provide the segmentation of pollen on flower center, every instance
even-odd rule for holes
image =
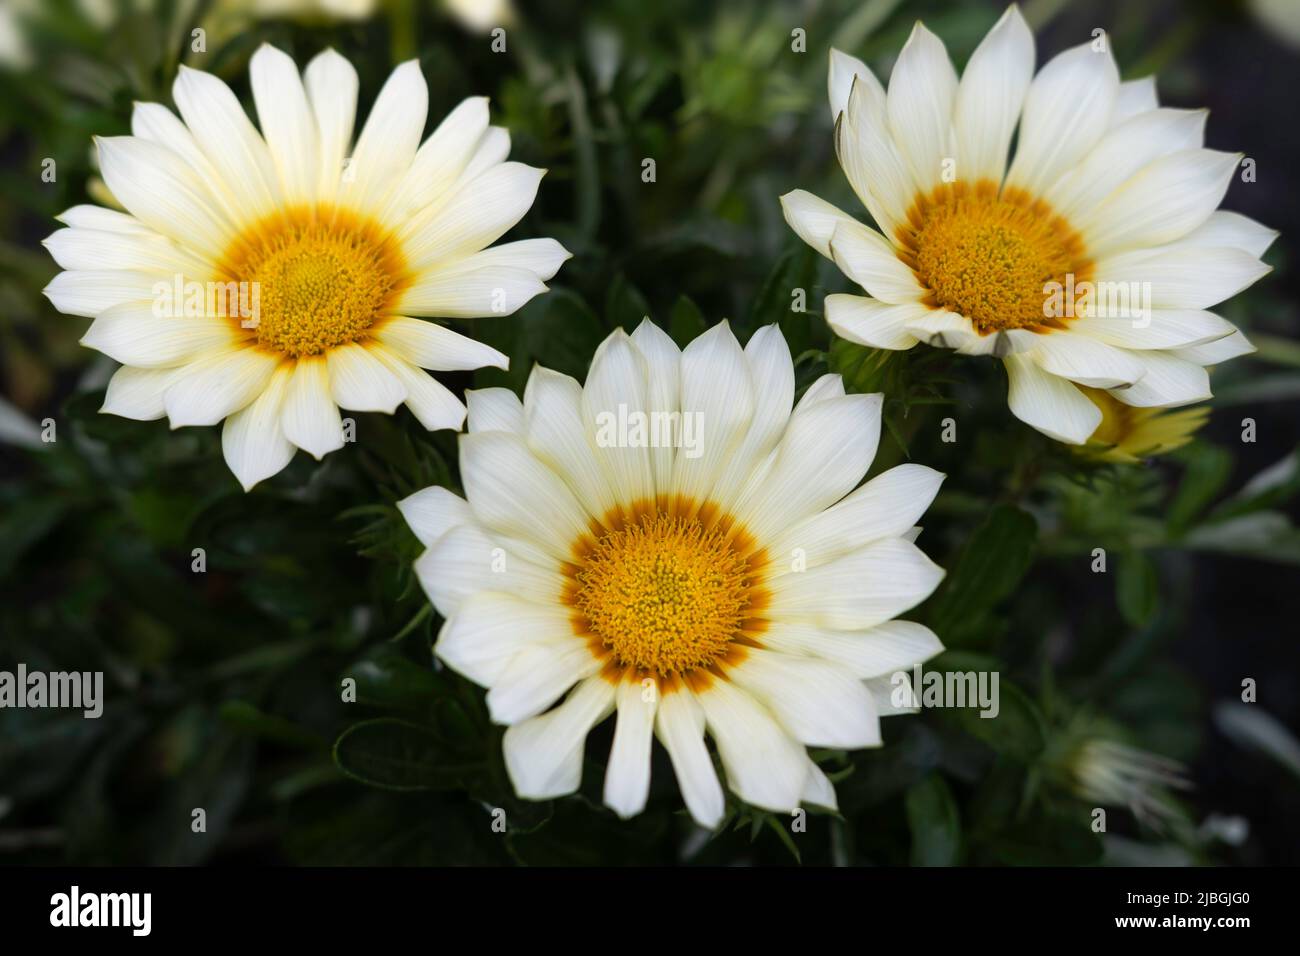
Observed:
[[[666,677],[706,669],[739,651],[764,624],[755,617],[767,602],[767,592],[761,583],[761,569],[767,560],[735,522],[707,508],[702,512],[684,505],[632,509],[632,517],[617,516],[592,537],[584,537],[574,548],[580,554],[573,566],[568,598],[575,611],[579,632],[591,638],[594,648],[620,668]]]
[[[256,314],[253,326],[258,345],[295,358],[319,354],[364,337],[373,324],[390,311],[398,293],[410,283],[396,240],[380,225],[356,214],[329,207],[304,207],[288,210],[262,220],[241,234],[229,248],[218,270],[218,281],[244,283],[255,292]]]
[[[1070,310],[1051,307],[1052,296],[1044,289],[1054,282],[1068,296],[1092,271],[1079,235],[1044,202],[1012,187],[999,193],[996,184],[986,180],[972,186],[961,183],[941,185],[930,194],[917,197],[908,215],[908,224],[899,230],[900,258],[911,267],[928,294],[923,301],[933,307],[965,315],[982,335],[1013,328],[1040,331],[1063,327]]]

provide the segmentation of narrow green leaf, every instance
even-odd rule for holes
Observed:
[[[956,864],[960,855],[961,829],[957,807],[951,791],[944,778],[937,773],[932,773],[911,787],[906,793],[905,802],[907,818],[912,837],[911,862],[913,866],[951,866]]]

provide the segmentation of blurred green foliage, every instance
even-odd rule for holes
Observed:
[[[214,16],[213,3],[115,4],[112,26],[97,27],[74,0],[56,0],[31,17],[34,66],[0,74],[0,343],[5,397],[21,415],[55,422],[57,442],[5,447],[0,477],[0,668],[104,670],[109,704],[98,721],[59,711],[0,712],[0,862],[189,863],[241,860],[332,864],[913,863],[1092,864],[1107,850],[1068,783],[1068,762],[1084,716],[1101,713],[1126,741],[1194,762],[1212,697],[1170,660],[1204,556],[1300,564],[1300,533],[1292,524],[1300,461],[1294,448],[1266,445],[1276,467],[1251,478],[1228,443],[1201,440],[1151,467],[1088,465],[1009,416],[1000,367],[928,349],[881,354],[829,337],[819,306],[847,282],[785,227],[776,197],[797,186],[857,210],[833,158],[825,86],[826,47],[836,44],[886,72],[918,14],[946,40],[959,66],[1000,12],[1000,4],[838,0],[819,4],[557,3],[525,7],[501,54],[429,3],[387,2],[369,22],[251,20],[223,28],[200,57],[186,51],[190,28]],[[806,833],[792,834],[789,820],[734,804],[721,833],[706,839],[683,813],[669,764],[657,751],[649,810],[626,824],[599,804],[609,725],[593,733],[580,794],[540,805],[513,797],[480,690],[431,660],[439,622],[409,570],[420,549],[393,502],[433,482],[456,487],[454,435],[425,433],[410,416],[356,415],[358,440],[319,464],[304,456],[246,496],[221,462],[218,433],[97,415],[111,362],[75,345],[86,321],[55,314],[39,293],[56,269],[37,244],[61,209],[94,196],[91,136],[126,133],[133,99],[164,101],[180,61],[220,73],[248,104],[247,57],[264,41],[305,59],[332,45],[358,65],[365,109],[396,60],[418,55],[431,89],[431,124],[467,94],[490,93],[495,122],[511,129],[515,158],[549,169],[536,206],[516,234],[558,237],[574,254],[547,293],[512,317],[475,320],[473,333],[510,355],[510,371],[486,370],[452,384],[521,388],[534,362],[580,376],[606,333],[650,315],[683,344],[724,316],[743,340],[764,323],[780,323],[796,357],[799,387],[832,370],[853,390],[885,392],[887,434],[873,473],[910,458],[950,474],[919,542],[950,574],[933,598],[911,615],[933,626],[950,649],[929,668],[1002,672],[1000,716],[941,710],[888,721],[881,750],[814,754],[838,786],[841,812],[810,817]],[[1263,399],[1300,395],[1295,348],[1268,336],[1295,334],[1295,311],[1278,300],[1286,240],[1268,255],[1280,271],[1229,305],[1228,317],[1264,334],[1262,354],[1215,373],[1221,406],[1264,417]],[[1175,89],[1206,84],[1176,58],[1216,24],[1204,5],[1186,4],[1172,21],[1125,4],[1113,22],[1121,64],[1172,70]],[[1173,838],[1141,829],[1117,807],[1110,827],[1157,851],[1172,838],[1186,861],[1231,860],[1235,851],[1188,830]],[[1066,4],[1031,0],[1024,9],[1037,29],[1061,22]],[[1101,15],[1076,17],[1053,53]],[[1089,573],[1096,547],[1108,554],[1106,574]],[[958,441],[942,442],[940,422],[957,419]],[[207,810],[206,833],[191,832],[194,807]],[[807,312],[793,312],[792,289],[806,290]],[[805,30],[807,53],[792,50],[793,29]],[[43,159],[56,161],[56,180],[40,180]],[[655,181],[641,179],[645,158],[655,159]]]

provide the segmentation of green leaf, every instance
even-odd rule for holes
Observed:
[[[381,718],[356,724],[344,731],[335,743],[333,756],[336,764],[345,775],[368,785],[388,790],[403,791],[453,789],[459,787],[464,776],[482,770],[482,764],[454,765],[444,761],[438,739],[428,731],[414,724],[394,718]]]
[[[1120,556],[1115,576],[1116,598],[1121,615],[1128,624],[1136,628],[1145,627],[1153,618],[1159,605],[1160,585],[1157,569],[1149,557],[1141,551],[1128,551]]]
[[[1045,722],[1039,707],[1022,691],[999,673],[998,684],[994,698],[997,710],[996,716],[981,716],[981,707],[969,706],[945,708],[941,713],[948,719],[999,753],[1022,763],[1030,763],[1043,751],[1046,739]],[[924,702],[924,686],[918,692]]]
[[[905,797],[906,814],[912,835],[911,863],[915,866],[951,866],[957,863],[960,852],[961,832],[958,810],[950,788],[942,776],[933,773],[911,787]]]
[[[816,252],[801,241],[782,255],[770,271],[752,305],[745,324],[748,331],[752,332],[765,325],[780,324],[789,344],[792,354],[799,354],[809,346],[809,326],[807,309],[813,304],[813,288],[817,279],[818,259]],[[796,291],[801,292],[802,311],[794,312]]]
[[[605,303],[605,315],[607,324],[611,327],[621,327],[626,331],[631,332],[646,318],[650,316],[651,310],[647,301],[640,291],[623,276],[619,275],[615,277],[608,290]]]
[[[53,530],[67,511],[67,502],[56,498],[44,498],[25,502],[19,507],[15,504],[0,520],[0,577],[6,576],[26,551],[35,545]]]
[[[949,647],[970,644],[987,622],[986,615],[1002,601],[1013,594],[1030,565],[1038,527],[1032,516],[1011,505],[996,506],[968,542],[928,610],[931,625]]]
[[[1231,475],[1233,460],[1231,454],[1222,448],[1202,442],[1196,442],[1177,452],[1179,456],[1187,465],[1167,513],[1167,525],[1171,535],[1179,535],[1187,529],[1222,489]]]
[[[708,324],[700,309],[689,297],[683,295],[678,298],[671,312],[669,332],[675,343],[682,348],[705,331]]]
[[[1215,509],[1212,515],[1214,521],[1235,517],[1268,508],[1274,508],[1295,497],[1300,491],[1300,450],[1296,450],[1255,474],[1235,495]]]
[[[268,714],[249,701],[235,699],[224,702],[220,707],[219,714],[222,720],[232,727],[249,735],[276,742],[289,747],[324,751],[326,740],[322,740],[306,729],[280,716]]]

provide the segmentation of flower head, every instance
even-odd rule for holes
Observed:
[[[1138,408],[1123,403],[1104,390],[1080,386],[1080,390],[1102,411],[1102,419],[1086,445],[1076,448],[1078,454],[1101,461],[1117,463],[1133,464],[1152,456],[1173,451],[1187,444],[1209,418],[1210,408],[1206,406],[1171,411],[1158,408]]]
[[[1070,758],[1068,769],[1074,789],[1080,798],[1100,804],[1127,808],[1139,822],[1159,832],[1168,824],[1182,821],[1182,815],[1172,798],[1171,790],[1185,790],[1191,787],[1184,766],[1178,761],[1103,738],[1091,738],[1082,743]]]
[[[879,717],[891,713],[890,676],[942,650],[927,627],[893,619],[928,596],[944,574],[912,542],[915,523],[937,492],[942,475],[921,465],[902,464],[859,486],[875,454],[880,428],[880,395],[846,395],[839,376],[825,375],[796,402],[791,354],[777,326],[762,328],[743,349],[723,322],[682,349],[648,320],[630,335],[618,330],[598,348],[585,384],[538,366],[521,401],[504,388],[470,392],[468,432],[459,441],[465,499],[437,486],[401,501],[401,511],[427,549],[415,568],[433,604],[446,619],[434,651],[450,667],[486,688],[492,719],[507,726],[504,758],[515,788],[525,798],[544,799],[572,792],[579,786],[586,734],[612,711],[618,717],[605,780],[605,801],[624,817],[639,813],[647,799],[653,736],[668,752],[689,811],[705,827],[719,823],[725,800],[704,737],[712,735],[731,790],[751,805],[784,812],[804,804],[835,807],[834,788],[804,747],[859,748],[880,745]]]
[[[256,130],[231,90],[215,76],[182,67],[173,91],[181,118],[159,104],[136,104],[131,135],[97,140],[103,179],[127,213],[86,205],[69,208],[45,244],[64,271],[45,290],[60,311],[95,318],[82,342],[124,364],[110,382],[102,411],[140,420],[168,418],[173,428],[222,422],[225,460],[246,489],[283,469],[299,447],[317,458],[343,445],[340,409],[392,413],[403,401],[426,429],[460,428],[464,404],[422,369],[449,371],[508,364],[498,351],[417,315],[456,318],[511,313],[537,293],[569,254],[553,239],[524,240],[487,249],[531,207],[543,171],[507,161],[507,131],[489,125],[486,99],[465,99],[423,142],[428,92],[417,62],[404,63],[389,76],[353,148],[357,74],[347,60],[331,50],[316,56],[301,77],[291,57],[265,44],[252,58],[250,74],[262,132]]]
[[[781,197],[787,220],[797,233],[867,291],[867,296],[831,294],[825,304],[829,325],[845,339],[878,348],[902,350],[921,342],[970,354],[1000,356],[1008,371],[1010,410],[1029,425],[1062,442],[1082,444],[1098,429],[1103,412],[1075,386],[1103,390],[1125,405],[1141,408],[1181,406],[1210,397],[1207,366],[1254,350],[1234,325],[1206,310],[1259,279],[1269,269],[1259,259],[1277,233],[1235,213],[1216,210],[1242,157],[1203,148],[1205,112],[1158,107],[1153,78],[1122,83],[1105,35],[1058,55],[1033,76],[1035,42],[1018,9],[1012,5],[980,44],[959,79],[940,40],[918,23],[894,66],[887,92],[863,62],[832,49],[829,82],[837,155],[851,185],[879,227],[878,232],[803,190]]]

